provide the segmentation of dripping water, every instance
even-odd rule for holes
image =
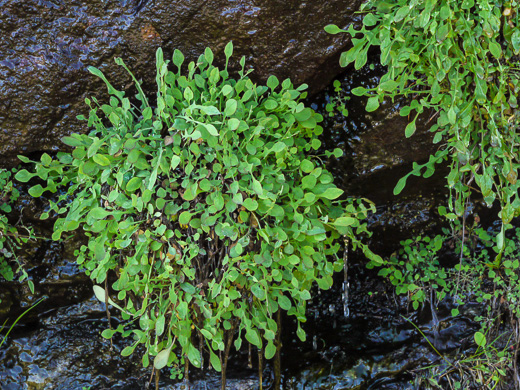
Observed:
[[[348,240],[345,236],[344,241],[345,246],[343,259],[344,263],[344,279],[342,285],[342,294],[344,318],[349,318],[349,293],[348,270]]]
[[[336,307],[335,304],[330,304],[329,307],[329,312],[331,316],[333,319],[333,326],[332,324],[333,329],[336,329],[337,325],[337,321],[336,320],[337,316],[335,315],[336,311]]]

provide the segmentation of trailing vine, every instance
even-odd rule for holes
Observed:
[[[374,46],[380,49],[380,63],[388,68],[375,88],[356,87],[351,93],[368,97],[366,111],[375,111],[385,98],[400,104],[400,115],[410,118],[403,135],[410,138],[416,132],[416,120],[422,115],[429,117],[436,151],[427,162],[414,162],[412,170],[397,183],[393,194],[401,193],[410,175],[428,177],[433,175],[437,165],[446,160],[450,170],[446,178],[450,194],[448,204],[439,208],[439,213],[450,221],[452,234],[415,238],[404,241],[402,249],[381,263],[369,262],[368,267],[381,266],[379,274],[388,278],[395,287],[397,294],[406,294],[415,310],[428,301],[435,320],[437,303],[449,296],[454,300],[453,317],[459,313],[459,306],[471,298],[487,305],[488,313],[475,319],[481,322],[482,330],[473,334],[477,348],[474,355],[449,364],[428,380],[432,388],[464,388],[478,383],[481,388],[495,388],[507,375],[507,369],[517,373],[518,331],[513,342],[503,344],[501,351],[494,345],[498,338],[491,340],[499,326],[503,313],[508,313],[516,330],[520,320],[518,308],[518,283],[519,277],[518,229],[516,236],[507,238],[506,231],[511,228],[513,218],[520,215],[518,169],[520,165],[520,118],[517,99],[520,89],[520,21],[518,1],[456,0],[369,0],[362,5],[363,25],[358,31],[351,25],[345,30],[331,24],[325,28],[330,34],[347,33],[352,37],[353,47],[341,56],[341,66],[353,63],[357,70],[365,66],[369,50]],[[478,227],[477,218],[474,226],[467,226],[467,217],[472,196],[477,192],[488,207],[498,204],[500,208],[498,215],[502,223],[498,232],[490,234]],[[439,253],[454,245],[459,264],[446,267],[440,264]],[[516,386],[520,386],[518,375],[513,375]]]
[[[416,130],[416,121],[420,114],[436,118],[430,131],[434,133],[433,142],[439,147],[425,164],[414,163],[412,171],[397,183],[393,193],[400,193],[410,175],[429,177],[441,161],[448,160],[450,168],[447,180],[451,193],[447,217],[452,220],[463,217],[471,192],[478,189],[489,208],[497,201],[500,206],[499,216],[503,222],[502,229],[497,238],[500,250],[496,260],[499,264],[504,246],[505,226],[520,213],[518,170],[520,159],[518,149],[520,142],[518,105],[517,96],[520,90],[520,27],[518,1],[455,0],[396,0],[392,1],[368,0],[361,8],[364,15],[362,28],[357,30],[352,26],[345,30],[331,24],[325,28],[331,34],[344,33],[351,35],[353,47],[341,56],[341,65],[346,66],[352,62],[357,70],[366,64],[368,51],[374,46],[379,47],[381,64],[387,66],[387,73],[381,78],[377,87],[370,89],[359,87],[353,90],[353,94],[368,96],[366,111],[375,111],[383,99],[399,99],[402,105],[400,114],[411,119],[404,132],[406,137],[411,137]]]

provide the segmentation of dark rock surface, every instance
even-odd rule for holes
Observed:
[[[423,231],[437,231],[444,220],[438,217],[437,206],[444,204],[447,194],[445,175],[447,170],[442,166],[437,167],[436,173],[429,179],[412,176],[407,180],[407,184],[399,196],[394,196],[393,191],[400,178],[411,171],[413,162],[423,163],[428,161],[430,155],[435,153],[437,146],[432,143],[433,134],[428,130],[436,121],[429,112],[418,117],[416,134],[409,138],[404,137],[405,128],[409,122],[409,118],[400,116],[399,111],[404,102],[385,100],[377,111],[369,112],[365,109],[367,98],[353,95],[351,91],[360,85],[368,89],[376,87],[380,78],[387,70],[377,63],[378,57],[372,55],[367,66],[360,70],[348,69],[336,79],[341,83],[341,90],[338,95],[333,85],[328,86],[323,92],[315,96],[311,103],[313,108],[323,114],[325,118],[323,123],[324,131],[321,137],[324,150],[342,149],[344,153],[343,157],[329,159],[327,168],[334,173],[336,184],[350,196],[367,198],[376,204],[377,212],[369,218],[369,229],[375,233],[371,242],[372,249],[382,255],[390,254],[399,246],[399,242]],[[338,109],[333,110],[334,115],[329,117],[326,111],[327,104],[336,101],[339,95],[349,112],[345,117]]]
[[[75,117],[86,112],[85,97],[106,91],[104,86],[85,69],[91,65],[100,68],[116,87],[127,90],[132,87],[128,77],[112,60],[120,55],[138,77],[147,82],[154,78],[155,49],[162,46],[168,55],[177,47],[192,61],[209,45],[221,60],[225,44],[232,39],[235,49],[235,61],[245,54],[248,65],[256,70],[251,77],[263,83],[271,73],[281,78],[290,77],[296,84],[309,83],[312,91],[317,91],[328,83],[340,70],[338,64],[339,54],[349,45],[346,36],[332,36],[324,32],[323,27],[331,22],[344,26],[355,20],[360,0],[307,1],[297,0],[155,0],[40,0],[36,1],[0,0],[0,165],[15,165],[17,154],[56,150],[63,147],[59,139],[68,133],[88,131]],[[149,94],[155,90],[150,84]]]

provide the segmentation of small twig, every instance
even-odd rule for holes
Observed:
[[[263,350],[262,348],[258,348],[258,365],[259,385],[259,390],[263,390]]]
[[[105,278],[105,300],[106,312],[108,321],[109,329],[112,330],[111,322],[111,318],[109,310],[109,300],[107,284],[107,275]],[[112,352],[113,348],[113,340],[111,336],[110,338],[110,352]]]
[[[277,315],[277,332],[275,341],[276,351],[274,363],[275,378],[274,383],[274,389],[277,390],[281,389],[281,350],[282,346],[281,337],[282,330],[281,317],[281,308],[278,308]]]

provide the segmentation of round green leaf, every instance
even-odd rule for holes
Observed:
[[[237,108],[237,101],[234,99],[229,99],[228,101],[227,99],[226,106],[224,112],[226,116],[230,116],[234,114],[236,112]]]
[[[244,200],[243,205],[247,210],[251,211],[255,211],[258,207],[258,203],[256,200],[249,198],[248,198]]]
[[[378,109],[379,107],[379,100],[378,96],[373,96],[368,99],[366,106],[366,111],[368,112],[372,112]]]
[[[188,211],[183,211],[179,217],[179,223],[183,225],[187,225],[190,221],[192,217],[192,213],[191,213]]]
[[[314,168],[314,164],[310,161],[307,159],[306,159],[302,161],[300,166],[301,170],[305,173],[310,173]]]
[[[170,347],[163,350],[158,353],[154,360],[154,367],[159,370],[163,368],[167,365],[171,352],[171,347]]]
[[[40,197],[42,194],[44,190],[42,186],[39,184],[37,184],[29,189],[28,193],[32,196],[35,197]]]

